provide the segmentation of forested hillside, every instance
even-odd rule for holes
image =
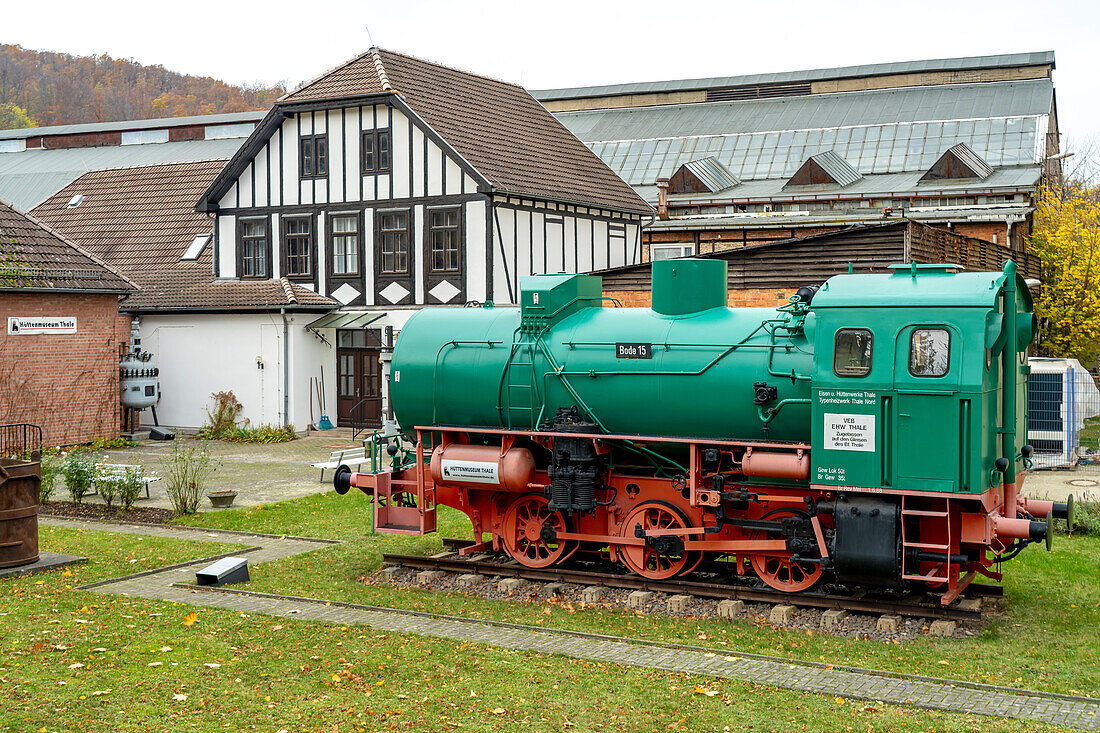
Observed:
[[[36,126],[235,112],[264,109],[286,90],[280,85],[271,88],[234,86],[212,78],[183,75],[158,66],[144,66],[129,60],[100,56],[76,56],[60,53],[35,51],[18,46],[0,44],[0,129]]]

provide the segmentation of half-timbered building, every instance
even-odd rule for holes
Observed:
[[[281,98],[203,194],[196,209],[214,216],[213,271],[218,280],[263,281],[282,279],[340,303],[342,308],[305,326],[323,342],[334,344],[339,421],[378,422],[383,408],[384,371],[378,368],[381,349],[415,309],[427,305],[462,306],[472,302],[515,303],[520,277],[533,273],[590,271],[641,262],[641,225],[651,219],[653,208],[520,86],[423,61],[387,50],[373,48]]]

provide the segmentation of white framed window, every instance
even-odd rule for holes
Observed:
[[[695,255],[695,248],[693,244],[650,244],[650,261],[657,261]]]

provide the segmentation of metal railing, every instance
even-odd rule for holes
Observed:
[[[40,426],[28,423],[0,424],[0,456],[7,457],[28,457],[32,453],[41,453],[43,436],[42,430]]]
[[[348,422],[353,430],[353,439],[357,438],[359,434],[368,429],[375,429],[382,426],[381,418],[368,420],[366,417],[366,405],[374,403],[381,405],[382,397],[373,397],[363,398],[353,406],[349,412]]]

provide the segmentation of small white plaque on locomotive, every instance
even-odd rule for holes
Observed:
[[[837,450],[871,452],[875,452],[875,415],[861,414],[824,413],[824,449]]]
[[[441,463],[442,473],[444,481],[450,481],[472,483],[499,484],[498,469],[498,464],[494,462],[448,459],[444,458]]]

